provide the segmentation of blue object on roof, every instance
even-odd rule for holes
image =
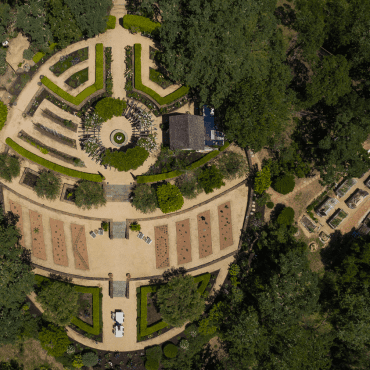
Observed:
[[[218,131],[217,127],[215,123],[215,118],[213,112],[208,106],[204,105],[203,108],[203,112],[205,131],[205,145],[208,146],[216,145],[220,146],[224,145],[225,136],[222,132]]]

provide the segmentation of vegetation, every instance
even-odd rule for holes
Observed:
[[[141,225],[136,222],[134,222],[130,224],[130,230],[134,231],[138,231],[138,233],[141,229]]]
[[[93,206],[97,208],[106,204],[106,201],[103,187],[99,184],[91,181],[83,180],[78,185],[74,192],[75,196],[75,204],[79,207],[85,209],[91,209]]]
[[[0,131],[4,126],[7,118],[8,110],[7,106],[1,101],[0,102]]]
[[[62,356],[66,351],[70,343],[71,343],[64,329],[54,325],[50,324],[47,327],[43,327],[39,334],[39,338],[42,348],[46,350],[48,354],[55,357]]]
[[[116,17],[114,16],[109,15],[107,23],[107,29],[115,29],[116,23]]]
[[[198,284],[195,282],[193,277],[189,275],[179,275],[181,276],[174,277],[166,284],[161,286],[157,292],[157,300],[163,320],[171,326],[180,327],[188,321],[194,321],[198,319],[203,312],[205,307],[205,303],[204,299],[198,291]]]
[[[84,366],[86,366],[90,367],[95,366],[98,362],[98,356],[96,353],[92,352],[87,352],[82,355],[82,361]]]
[[[107,149],[104,155],[102,162],[103,165],[107,165],[111,166],[115,168],[119,171],[124,171],[126,172],[131,170],[135,170],[142,165],[149,156],[149,152],[145,149],[136,145],[134,148],[129,148],[126,152],[118,151],[112,151]]]
[[[219,156],[217,162],[218,167],[225,178],[229,180],[242,177],[246,174],[247,170],[247,166],[246,159],[240,154],[232,151],[228,151]]]
[[[156,190],[149,185],[145,184],[138,184],[133,191],[133,198],[132,203],[135,208],[140,211],[144,213],[149,213],[154,212],[157,207],[158,207],[158,203],[156,194]]]
[[[184,201],[183,197],[180,191],[177,186],[167,183],[162,185],[157,188],[157,196],[159,207],[163,213],[167,213],[174,212],[182,208]]]
[[[178,178],[177,185],[181,193],[185,198],[190,199],[194,199],[201,191],[202,193],[202,188],[195,177],[190,177],[190,178],[185,175],[184,174],[184,178]]]
[[[281,194],[285,195],[293,191],[295,184],[294,177],[291,175],[283,175],[275,180],[272,185],[273,189]]]
[[[86,68],[79,71],[77,72],[68,78],[65,82],[68,85],[73,88],[76,88],[81,85],[87,81],[88,81],[88,77],[89,73],[88,72],[88,68]],[[69,122],[68,120],[65,121]]]
[[[136,32],[140,31],[141,32],[151,33],[161,26],[161,24],[159,23],[153,22],[151,21],[147,18],[141,16],[128,14],[123,17],[123,27],[132,31]]]
[[[214,165],[210,165],[212,166],[204,167],[198,176],[197,179],[201,187],[202,187],[206,194],[212,193],[214,189],[218,189],[225,185],[223,181],[223,176],[219,169]]]
[[[177,356],[178,352],[178,347],[175,345],[171,343],[167,343],[169,344],[166,344],[163,351],[165,356],[168,358],[173,358]]]
[[[9,182],[20,174],[20,165],[18,157],[7,155],[9,154],[0,154],[0,177]]]
[[[109,120],[110,119],[114,117],[112,116],[118,116],[116,117],[122,116],[123,111],[127,108],[127,104],[124,100],[116,99],[108,97],[101,100],[96,104],[95,109],[95,113],[99,115],[105,121]]]
[[[256,176],[254,186],[254,190],[257,194],[261,194],[270,187],[272,182],[271,180],[271,176],[270,167],[268,166],[264,166],[261,171],[258,172]]]
[[[97,174],[91,174],[79,171],[64,167],[49,161],[30,152],[19,145],[11,139],[7,137],[6,143],[13,149],[22,156],[53,171],[61,173],[69,176],[87,180],[97,182],[102,182],[102,176]]]
[[[70,324],[73,317],[77,316],[79,307],[78,300],[78,294],[75,290],[74,287],[58,281],[54,281],[46,285],[42,289],[37,295],[37,300],[42,306],[44,310],[43,317],[54,324],[60,326],[66,326]]]
[[[287,226],[292,224],[294,220],[294,217],[295,213],[292,207],[287,207],[282,210],[277,219],[277,222],[281,225],[285,225]]]
[[[61,179],[52,172],[50,171],[42,171],[38,178],[34,189],[39,197],[44,198],[44,197],[49,200],[54,200],[58,197],[60,193],[61,183]]]

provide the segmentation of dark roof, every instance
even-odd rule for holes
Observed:
[[[170,116],[169,119],[170,145],[170,149],[181,149],[204,150],[205,146],[205,132],[204,121],[203,116],[192,115],[188,114],[184,114],[182,115]]]

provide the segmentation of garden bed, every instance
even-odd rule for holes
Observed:
[[[335,213],[331,219],[328,223],[333,229],[336,229],[343,221],[348,215],[346,212],[341,209],[338,209]]]
[[[75,89],[87,81],[88,81],[89,75],[88,70],[89,70],[88,66],[87,68],[77,72],[68,78],[65,82],[67,85]]]
[[[78,64],[79,63],[88,59],[88,47],[82,49],[80,49],[73,52],[65,56],[61,57],[59,61],[49,68],[51,72],[53,72],[57,77],[59,76],[71,67]]]
[[[346,195],[351,188],[357,183],[357,180],[352,178],[350,179],[348,179],[341,184],[336,191],[335,191],[338,197],[340,198]]]
[[[32,253],[34,257],[44,260],[46,260],[46,254],[44,238],[43,230],[42,215],[35,211],[29,209],[29,214],[31,226],[32,248]]]
[[[72,185],[68,184],[64,184],[61,195],[60,200],[63,201],[70,203],[75,203],[75,195],[74,191],[75,187]],[[69,195],[70,194],[72,195]]]
[[[35,187],[38,179],[39,178],[39,174],[35,171],[32,170],[28,168],[25,168],[25,169],[20,182],[21,184],[26,186],[34,190]]]
[[[164,89],[168,88],[169,86],[173,85],[173,82],[165,78],[162,73],[155,69],[151,67],[150,68],[149,79]]]
[[[52,120],[55,123],[65,128],[74,132],[77,132],[78,126],[78,125],[70,120],[68,120],[64,119],[48,109],[49,108],[47,108],[43,110],[43,116],[47,118]]]
[[[197,218],[198,224],[198,232],[199,254],[199,258],[203,258],[208,256],[213,253],[212,248],[212,241],[211,224],[211,220],[210,212],[209,210],[202,213],[198,214]]]
[[[64,145],[66,145],[75,149],[77,148],[76,140],[70,138],[58,132],[43,125],[39,123],[34,123],[34,128],[45,136],[46,136]]]
[[[78,301],[79,305],[78,318],[90,325],[92,326],[93,325],[93,321],[92,316],[93,315],[92,304],[93,299],[91,293],[79,293],[79,296]]]
[[[112,96],[113,92],[113,79],[111,71],[111,65],[113,60],[112,57],[112,48],[110,47],[106,47],[105,49],[104,47],[105,61],[105,80],[106,92],[107,96]]]
[[[52,237],[53,255],[53,260],[55,264],[67,267],[69,265],[68,260],[66,248],[65,236],[64,231],[64,222],[50,218],[50,229]]]
[[[233,237],[232,226],[231,209],[230,202],[228,202],[218,207],[219,230],[220,244],[220,249],[222,250],[233,245]]]

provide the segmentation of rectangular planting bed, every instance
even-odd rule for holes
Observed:
[[[198,226],[198,230],[199,252],[199,258],[203,258],[208,256],[212,254],[212,238],[211,229],[210,214],[209,210],[202,213],[198,214],[197,218]]]
[[[19,244],[23,247],[25,247],[23,228],[23,223],[22,208],[19,204],[14,202],[11,200],[9,200],[10,210],[13,213],[19,216],[19,219],[16,226],[19,230],[21,235],[22,235],[21,239],[19,240]]]
[[[162,268],[169,267],[169,252],[168,229],[168,225],[161,225],[163,226],[159,226],[155,227],[155,244],[156,264],[156,268]]]
[[[53,252],[54,263],[58,265],[68,266],[68,261],[66,247],[64,231],[64,222],[50,218],[50,225],[52,238]]]
[[[43,232],[42,215],[35,211],[29,210],[29,214],[31,227],[32,247],[32,253],[34,257],[42,259],[42,260],[46,260],[46,254],[44,238]]]
[[[192,261],[191,250],[190,227],[190,223],[189,219],[187,219],[182,221],[176,222],[177,247],[178,265],[182,264],[187,263]]]
[[[230,202],[228,202],[218,207],[219,228],[220,242],[220,249],[222,250],[232,245],[233,245],[232,223],[231,216],[231,209]]]
[[[87,247],[85,231],[85,227],[80,225],[75,224],[71,224],[72,238],[72,246],[74,254],[75,262],[75,268],[83,270],[89,270]]]

